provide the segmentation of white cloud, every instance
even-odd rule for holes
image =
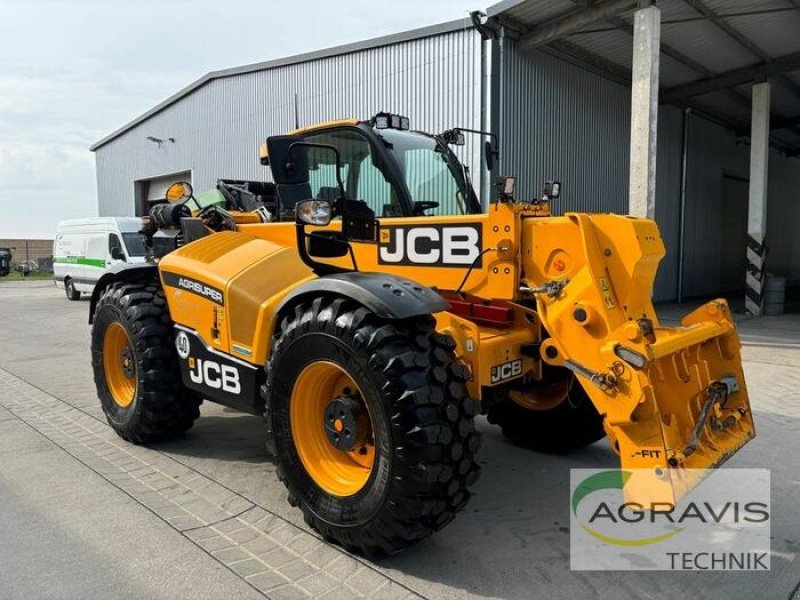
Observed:
[[[3,16],[0,23],[0,237],[50,238],[58,220],[96,214],[96,184],[93,155],[87,147],[209,71],[301,53],[467,16],[467,9],[485,7],[465,0],[406,0],[392,5],[365,0],[279,2],[260,0],[79,0],[3,0]]]

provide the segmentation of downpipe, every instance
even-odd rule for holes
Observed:
[[[683,110],[683,122],[681,172],[679,226],[678,261],[677,301],[680,305],[683,301],[684,287],[685,238],[686,195],[687,186],[688,152],[689,121],[692,109],[688,107]]]

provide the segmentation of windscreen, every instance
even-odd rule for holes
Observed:
[[[386,129],[376,131],[400,167],[413,202],[431,201],[440,203],[437,208],[426,210],[426,214],[437,215],[457,215],[469,213],[469,190],[465,181],[462,168],[453,154],[431,137],[409,131]]]
[[[122,233],[125,246],[126,246],[128,256],[133,257],[142,257],[146,256],[146,249],[141,235],[138,232]]]

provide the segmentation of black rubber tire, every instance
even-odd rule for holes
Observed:
[[[64,282],[65,290],[65,294],[68,300],[73,301],[80,300],[81,296],[81,292],[75,289],[73,280],[71,278],[67,278]]]
[[[507,397],[495,403],[490,407],[487,417],[489,422],[500,426],[504,435],[517,445],[531,449],[554,453],[562,453],[594,443],[604,438],[606,434],[603,425],[603,417],[598,412],[580,383],[573,378],[567,397],[563,402],[549,410],[534,410],[523,407]]]
[[[267,408],[268,449],[277,457],[279,477],[288,488],[290,503],[300,507],[307,523],[327,540],[338,543],[347,550],[369,556],[395,553],[421,540],[448,524],[466,504],[470,496],[469,487],[478,479],[479,467],[475,459],[481,440],[473,425],[478,404],[468,396],[465,383],[469,375],[467,369],[455,360],[453,339],[435,332],[432,316],[396,321],[382,320],[365,308],[343,298],[319,298],[308,304],[298,305],[292,314],[282,320],[267,367],[267,380],[262,389]],[[332,360],[343,366],[362,391],[372,418],[376,445],[376,462],[366,486],[353,496],[339,497],[328,494],[311,479],[300,461],[290,432],[289,409],[292,387],[300,370],[315,360]]]
[[[123,438],[134,443],[144,443],[174,437],[188,430],[199,416],[199,409],[202,399],[184,387],[181,380],[179,360],[175,346],[173,325],[164,293],[159,283],[154,282],[115,282],[105,288],[99,297],[94,317],[91,339],[92,359],[95,383],[102,408],[111,427]],[[131,338],[137,370],[137,386],[134,401],[127,407],[122,407],[114,401],[108,389],[103,366],[103,342],[106,329],[113,322],[118,322],[124,326]]]

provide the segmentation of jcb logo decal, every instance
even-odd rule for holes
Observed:
[[[223,365],[211,360],[196,359],[191,356],[188,360],[189,364],[189,375],[192,382],[199,385],[203,384],[213,389],[218,389],[233,394],[239,394],[241,390],[240,378],[238,370],[234,367],[229,365]]]
[[[497,365],[491,368],[490,380],[492,384],[498,383],[502,381],[522,375],[522,359],[517,359],[515,360]]]
[[[379,254],[379,264],[418,265],[442,267],[457,266],[481,266],[482,229],[480,224],[465,224],[456,226],[431,225],[427,226],[382,226],[380,231]]]

